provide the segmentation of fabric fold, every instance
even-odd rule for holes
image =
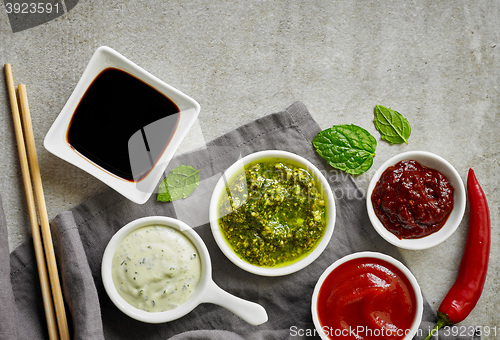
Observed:
[[[64,291],[63,291],[67,307],[71,311],[74,339],[103,339],[103,329],[101,320],[100,307],[98,296],[85,251],[82,244],[78,229],[74,220],[72,212],[68,211],[60,214],[52,221],[51,225],[52,236],[54,240],[55,251],[59,260],[58,265]]]
[[[7,225],[1,198],[0,199],[0,280],[0,339],[18,339],[19,337],[17,326],[17,308],[14,297],[11,280],[11,270],[9,258],[8,232]]]

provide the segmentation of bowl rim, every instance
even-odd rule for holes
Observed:
[[[412,272],[401,262],[393,257],[383,253],[371,251],[361,251],[346,255],[336,260],[327,268],[322,273],[315,285],[311,300],[311,310],[313,323],[317,332],[323,340],[331,340],[322,330],[324,326],[320,324],[317,311],[317,302],[320,289],[325,280],[333,270],[342,264],[354,259],[361,258],[374,258],[384,260],[398,268],[408,279],[414,291],[416,299],[416,313],[411,328],[403,340],[410,340],[417,332],[422,320],[423,312],[423,298],[419,284]]]
[[[111,48],[106,46],[102,46],[96,49],[72,93],[48,131],[43,142],[45,149],[56,156],[81,169],[103,182],[125,197],[138,204],[144,204],[153,193],[169,162],[199,115],[200,107],[197,101],[156,77]],[[97,76],[106,68],[115,68],[126,72],[152,87],[157,91],[171,99],[179,108],[182,113],[176,129],[169,143],[156,163],[146,176],[138,181],[128,181],[108,171],[75,150],[66,140],[67,131],[71,122],[74,112],[89,87]]]
[[[290,274],[298,271],[306,267],[319,257],[329,243],[333,233],[336,217],[336,209],[334,196],[330,186],[327,180],[318,168],[305,158],[297,154],[288,151],[280,150],[264,150],[249,154],[238,160],[229,167],[226,170],[219,179],[212,193],[209,210],[209,217],[212,233],[219,248],[229,260],[242,269],[253,274],[264,276],[281,276]],[[250,263],[240,258],[231,248],[225,240],[220,230],[218,222],[218,203],[226,182],[239,170],[243,168],[246,164],[262,159],[267,159],[274,158],[297,163],[309,170],[320,184],[323,188],[327,203],[328,215],[328,219],[324,235],[313,250],[304,257],[288,265],[275,267],[261,267]]]
[[[390,158],[379,167],[371,179],[368,188],[366,196],[366,205],[368,214],[372,225],[379,235],[392,244],[400,248],[412,250],[419,250],[431,248],[443,242],[453,234],[461,223],[465,211],[466,203],[466,194],[463,182],[457,170],[446,160],[440,156],[431,152],[425,151],[408,151],[396,155]],[[394,165],[403,160],[414,160],[427,167],[437,170],[447,177],[450,183],[454,188],[454,207],[446,223],[436,232],[422,238],[408,239],[400,239],[385,228],[376,215],[373,208],[371,197],[373,190],[384,171],[390,166]]]
[[[136,320],[149,323],[161,323],[171,321],[180,318],[188,313],[203,302],[205,292],[213,282],[211,274],[212,270],[210,256],[207,247],[199,235],[188,225],[180,220],[164,216],[149,216],[136,219],[131,221],[125,225],[115,233],[108,243],[104,252],[101,265],[101,271],[102,281],[107,294],[111,300],[123,313]],[[192,295],[181,305],[173,309],[161,312],[150,312],[142,310],[131,305],[119,294],[114,284],[112,276],[112,260],[116,249],[123,239],[135,230],[151,225],[157,225],[166,226],[178,230],[190,240],[196,248],[200,257],[201,267],[200,281]]]

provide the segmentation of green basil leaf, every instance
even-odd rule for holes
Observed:
[[[333,167],[354,175],[366,172],[373,165],[373,159],[377,145],[376,139],[366,130],[358,126],[352,124],[350,125],[336,125],[320,132],[313,140],[313,144],[319,155],[323,158]]]
[[[168,175],[159,186],[157,198],[158,201],[169,202],[188,197],[196,188],[199,184],[200,178],[200,171],[190,166],[181,165],[171,170]]]
[[[408,144],[408,139],[411,133],[411,128],[409,123],[407,119],[403,117],[400,113],[396,111],[381,105],[375,105],[375,117],[374,121],[376,129],[380,132],[382,139],[387,141],[392,144],[399,144],[404,143]]]

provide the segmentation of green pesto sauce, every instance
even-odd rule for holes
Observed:
[[[227,182],[226,189],[227,196],[223,195],[219,203],[219,225],[226,240],[239,257],[254,265],[271,267],[288,264],[302,258],[311,252],[325,232],[327,220],[327,210],[322,188],[315,178],[304,168],[288,163],[264,160],[246,165],[244,171],[238,173]]]

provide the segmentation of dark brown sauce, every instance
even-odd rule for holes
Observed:
[[[375,186],[371,198],[375,213],[386,229],[401,239],[421,238],[437,231],[445,224],[454,207],[454,189],[444,175],[436,170],[428,168],[413,160],[404,160],[386,169]]]
[[[137,182],[144,178],[152,169],[162,155],[169,143],[177,127],[180,114],[179,108],[173,101],[142,81],[123,71],[113,68],[106,68],[93,81],[83,96],[72,117],[67,134],[67,141],[76,151],[94,163],[115,175],[128,181]]]

